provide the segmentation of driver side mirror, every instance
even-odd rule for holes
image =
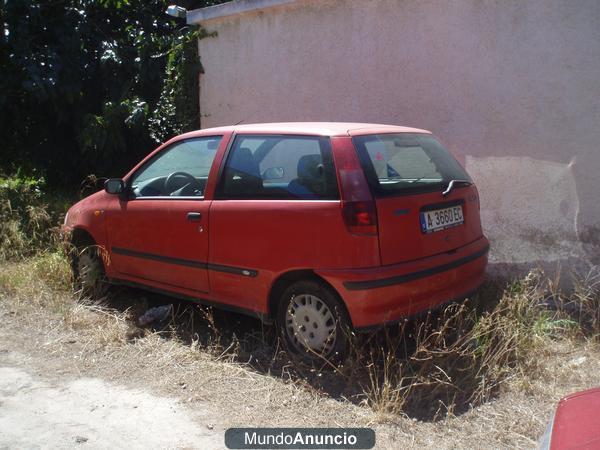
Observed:
[[[125,183],[122,179],[118,178],[113,178],[106,180],[104,186],[105,191],[110,194],[122,194],[125,190]]]

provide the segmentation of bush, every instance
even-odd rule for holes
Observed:
[[[22,177],[18,176],[0,176],[0,259],[12,259],[33,254],[40,249],[51,247],[53,241],[52,218],[48,208],[43,199],[44,178]]]

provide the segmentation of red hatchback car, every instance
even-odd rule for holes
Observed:
[[[173,138],[150,154],[122,179],[109,179],[103,190],[79,202],[69,210],[63,227],[78,250],[73,259],[74,274],[85,285],[92,286],[105,276],[110,282],[141,287],[186,299],[246,312],[277,324],[290,352],[313,358],[343,357],[349,343],[344,329],[367,330],[468,295],[483,282],[489,244],[481,229],[478,192],[469,175],[429,131],[396,126],[352,123],[283,123],[230,126],[196,131]]]

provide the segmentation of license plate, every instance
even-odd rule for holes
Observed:
[[[435,210],[421,212],[420,216],[421,228],[422,232],[426,233],[430,233],[443,230],[449,228],[463,224],[464,222],[462,207],[462,205]]]

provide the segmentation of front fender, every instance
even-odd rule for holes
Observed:
[[[81,229],[90,235],[98,246],[105,246],[107,242],[106,227],[106,205],[108,201],[108,195],[104,191],[100,191],[82,200],[71,207],[68,211],[63,225],[61,228],[61,234],[64,241],[70,242],[76,229]]]

